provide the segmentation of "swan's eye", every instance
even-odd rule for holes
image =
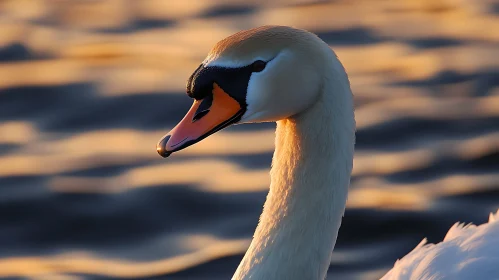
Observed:
[[[256,60],[258,61],[253,62],[252,67],[252,71],[255,72],[260,72],[264,70],[266,66],[266,62],[261,60]]]

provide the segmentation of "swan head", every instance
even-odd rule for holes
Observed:
[[[243,123],[278,121],[301,113],[317,101],[320,90],[324,65],[324,51],[330,51],[329,47],[315,35],[306,31],[282,26],[264,26],[258,28],[242,31],[228,37],[217,43],[200,66],[194,72],[187,81],[187,95],[194,99],[193,105],[179,124],[160,140],[157,146],[158,153],[164,157],[198,142],[212,134],[232,124]]]

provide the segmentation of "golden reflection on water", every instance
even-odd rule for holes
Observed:
[[[16,257],[0,259],[0,277],[8,277],[19,276],[23,277],[44,276],[49,276],[67,273],[81,273],[114,277],[131,278],[136,277],[138,278],[165,274],[177,272],[221,257],[239,254],[245,250],[249,244],[249,240],[219,240],[213,237],[210,237],[200,242],[200,246],[191,252],[168,258],[153,261],[143,262],[138,262],[106,258],[102,258],[87,252],[73,252],[41,257]],[[192,246],[191,242],[193,237],[186,236],[184,242]]]
[[[470,119],[499,117],[499,90],[493,88],[487,96],[474,96],[477,84],[469,81],[419,87],[408,86],[404,81],[427,81],[447,70],[465,75],[496,68],[499,63],[499,54],[496,45],[499,40],[499,21],[496,15],[488,13],[482,1],[391,0],[387,1],[311,1],[231,1],[232,7],[255,8],[250,12],[213,16],[204,15],[227,1],[178,1],[146,0],[133,2],[121,0],[69,1],[10,0],[0,2],[0,8],[7,16],[0,17],[0,48],[19,42],[38,58],[0,62],[0,96],[10,88],[24,86],[55,86],[76,83],[88,83],[95,87],[96,98],[115,98],[127,95],[139,95],[143,92],[159,94],[183,94],[186,80],[215,42],[239,30],[265,24],[290,25],[333,36],[356,36],[357,32],[367,32],[366,37],[386,38],[353,44],[330,43],[348,70],[355,97],[358,130],[366,130],[407,118],[423,118],[437,121],[446,120],[459,124]],[[247,168],[228,157],[269,156],[274,148],[274,130],[242,131],[222,131],[164,161],[156,154],[155,144],[169,129],[154,130],[106,128],[73,133],[46,132],[36,126],[36,120],[8,120],[0,123],[0,145],[17,147],[10,152],[0,154],[0,177],[31,176],[48,176],[46,186],[48,191],[66,193],[120,193],[141,188],[165,187],[178,184],[212,193],[239,193],[266,192],[269,182],[268,167]],[[499,134],[493,130],[470,136],[418,137],[387,149],[368,148],[356,151],[352,183],[347,208],[392,209],[415,211],[430,209],[434,201],[443,196],[497,188],[498,172],[447,174],[410,183],[402,183],[388,179],[391,175],[423,169],[443,159],[470,160],[486,157],[499,149]],[[146,262],[138,262],[109,258],[84,251],[71,252],[45,256],[7,257],[0,259],[0,277],[20,276],[35,279],[81,279],[67,274],[83,273],[128,278],[138,278],[176,272],[222,257],[243,253],[249,244],[247,239],[220,239],[214,236],[184,235],[178,243],[182,250],[172,257]],[[90,176],[66,174],[114,165],[125,165],[123,172],[110,176]],[[423,39],[446,39],[458,43],[421,49],[409,41]],[[358,259],[363,253],[335,252],[332,260]],[[165,23],[153,28],[133,27],[138,20]],[[384,271],[373,269],[358,274],[367,279],[375,278]]]
[[[6,122],[0,123],[0,144],[24,144],[28,143],[32,141],[36,138],[37,132],[33,126],[27,122],[15,121]]]

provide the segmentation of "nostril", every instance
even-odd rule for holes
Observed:
[[[193,117],[192,122],[194,122],[200,119],[209,113],[213,100],[213,95],[209,95],[203,99],[202,100]]]
[[[194,122],[200,119],[206,115],[210,110],[208,109],[200,112],[196,112],[194,116],[193,117],[192,123],[193,122]]]

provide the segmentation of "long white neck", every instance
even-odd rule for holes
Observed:
[[[355,126],[352,95],[347,77],[338,61],[335,57],[331,67],[332,75],[324,78],[324,83],[318,100],[312,107],[297,115],[277,123],[276,138],[276,147],[272,164],[270,188],[259,223],[250,246],[232,279],[324,279],[329,266],[332,250],[335,244],[345,207],[353,160]]]

